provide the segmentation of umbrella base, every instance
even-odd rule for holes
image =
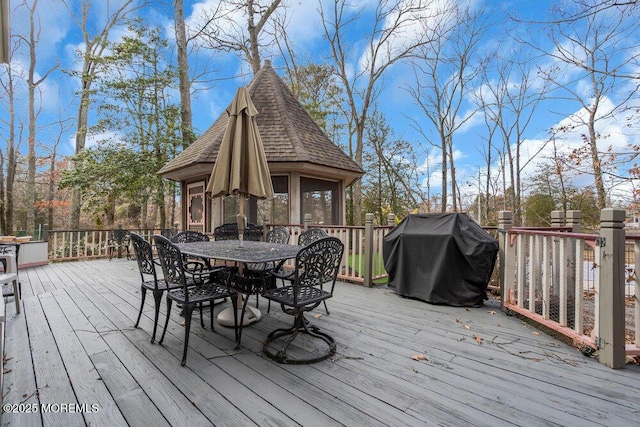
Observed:
[[[230,327],[234,327],[235,325],[233,314],[233,307],[228,307],[220,312],[217,318],[218,322],[221,326]],[[251,324],[260,320],[262,315],[259,309],[247,305],[243,321],[243,327]],[[241,315],[241,310],[236,310],[238,321]]]

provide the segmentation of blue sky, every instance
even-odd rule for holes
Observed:
[[[46,126],[59,114],[76,117],[77,101],[73,93],[79,83],[61,70],[78,68],[75,49],[81,45],[80,33],[66,10],[58,0],[39,0],[39,21],[42,28],[42,38],[38,47],[38,59],[37,74],[42,75],[58,61],[61,67],[52,73],[42,85],[40,125],[43,129],[41,142],[46,144],[47,134]],[[235,53],[225,55],[217,54],[213,59],[218,76],[224,79],[196,93],[193,98],[194,125],[198,133],[202,133],[228,105],[238,86],[247,85],[251,76],[247,66]],[[420,114],[403,87],[411,83],[409,68],[400,64],[389,69],[384,80],[384,89],[379,100],[379,106],[394,129],[395,135],[425,149],[429,147],[434,155],[429,164],[438,162],[436,152],[411,125],[410,117],[426,121]],[[288,4],[288,33],[299,56],[323,62],[327,56],[327,46],[324,40],[316,0],[294,1],[283,0]],[[488,1],[494,26],[483,41],[480,49],[489,50],[498,46],[504,52],[514,47],[505,41],[504,28],[510,22],[507,14],[516,14],[524,20],[544,19],[551,5],[563,5],[563,1],[535,0]],[[454,141],[457,155],[458,179],[463,191],[472,195],[478,190],[463,184],[474,181],[483,158],[479,153],[484,126],[478,114],[458,133]],[[543,146],[550,128],[560,123],[573,113],[582,114],[577,103],[555,99],[541,106],[525,135],[529,140],[524,151],[525,160],[533,153],[548,151]],[[172,39],[172,1],[167,4],[157,3],[142,10],[141,15],[152,24],[164,28]],[[603,131],[610,135],[610,140],[622,146],[629,141],[637,140],[636,129],[628,130],[613,120],[603,124]],[[28,29],[27,15],[21,0],[11,0],[11,26],[13,35]],[[194,26],[202,12],[218,2],[212,0],[185,0],[185,13],[188,25]],[[377,2],[369,0],[352,0],[353,9],[364,7],[364,14],[360,25],[363,30],[367,25],[367,14],[372,12]],[[357,29],[350,34],[354,49],[351,67],[356,69],[363,53],[358,42],[360,36]],[[73,126],[65,135],[60,154],[73,154],[73,143]],[[580,144],[582,131],[578,130],[565,136],[567,149]],[[26,50],[22,47],[13,56],[14,67],[27,66]],[[272,59],[276,68],[280,65],[279,54],[275,49],[263,51],[263,59]],[[95,17],[105,16],[106,0],[94,1]],[[438,192],[439,178],[437,171],[431,181],[432,190]],[[79,10],[81,0],[69,0],[75,10]],[[201,50],[200,61],[210,56],[210,51]],[[112,38],[116,39],[122,35],[122,31],[114,31]],[[527,169],[529,173],[536,169],[534,160]],[[628,191],[628,186],[617,186],[623,192]],[[331,1],[321,0],[326,7]],[[541,64],[549,59],[541,57]],[[471,0],[471,4],[477,4],[478,0]],[[584,83],[576,82],[576,87]]]

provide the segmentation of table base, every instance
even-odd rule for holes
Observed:
[[[233,316],[233,307],[228,307],[220,312],[217,317],[218,322],[221,326],[230,327],[235,327],[235,322]],[[243,327],[251,324],[260,320],[262,315],[259,309],[251,306],[247,305],[243,321]],[[240,319],[241,313],[241,309],[237,309],[237,318]]]

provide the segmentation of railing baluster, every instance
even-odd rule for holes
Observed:
[[[550,260],[550,254],[549,247],[551,243],[551,237],[543,236],[542,253],[542,271],[543,303],[542,314],[543,318],[548,320],[550,317],[550,287],[551,283]]]
[[[638,270],[640,267],[640,240],[636,240],[634,246],[634,260],[635,264],[634,269],[635,274],[634,289],[634,302],[635,306],[634,315],[634,322],[635,326],[634,335],[635,346],[640,348],[640,290],[639,292],[640,284],[640,276]]]
[[[559,238],[559,278],[559,322],[561,326],[567,326],[568,322],[567,310],[568,298],[568,267],[565,262],[566,256],[567,242],[567,238]]]
[[[584,317],[583,312],[584,291],[583,287],[584,273],[584,248],[582,239],[575,239],[576,251],[575,288],[575,297],[574,320],[574,330],[579,334],[583,334],[583,321]]]
[[[523,308],[524,306],[524,301],[525,297],[524,292],[524,286],[526,278],[526,274],[525,270],[526,266],[526,255],[524,250],[525,246],[524,241],[525,235],[518,235],[517,238],[517,303],[518,307]]]

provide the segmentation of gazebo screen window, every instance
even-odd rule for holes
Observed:
[[[339,205],[338,194],[339,186],[338,182],[301,177],[300,186],[301,184],[301,210],[302,216],[300,220],[302,224],[305,214],[311,214],[312,223],[317,224],[338,224],[338,220],[339,214],[338,209]]]
[[[274,192],[274,199],[259,200],[254,197],[250,197],[245,207],[245,211],[249,222],[261,225],[266,223],[279,224],[289,224],[289,203],[288,176],[273,176],[272,181]],[[238,199],[234,196],[227,196],[224,201],[224,223],[231,223],[236,222],[236,216],[238,212]]]

